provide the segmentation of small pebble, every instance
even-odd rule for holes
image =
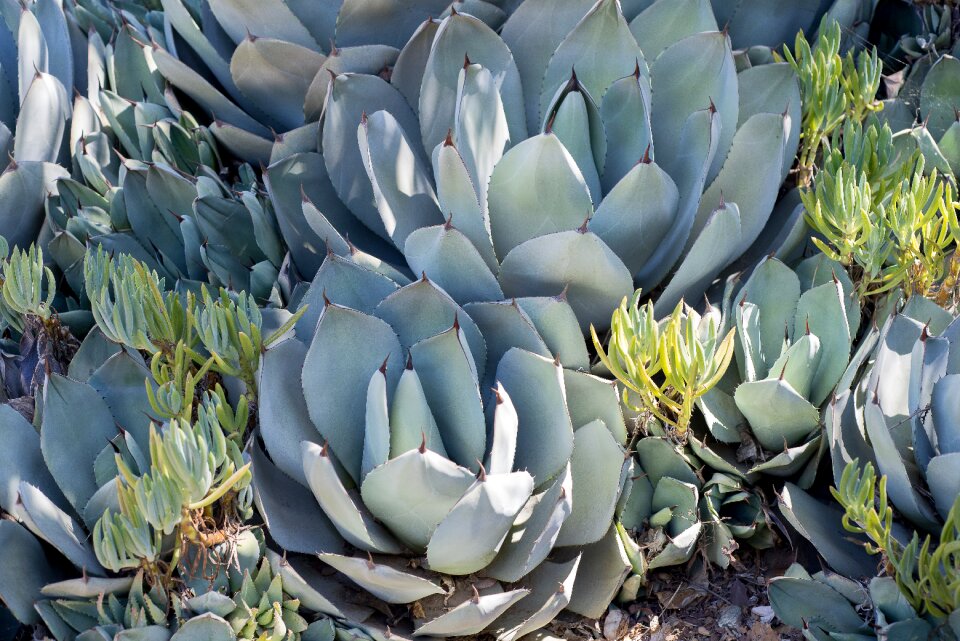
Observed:
[[[702,636],[710,636],[710,631],[706,628],[702,626],[701,626],[697,628],[697,633]]]
[[[775,617],[775,614],[772,607],[768,605],[763,606],[756,606],[751,609],[752,614],[758,617],[762,623],[768,624],[772,622]]]
[[[739,607],[735,605],[725,607],[721,611],[717,622],[718,626],[725,628],[733,628],[739,626],[741,614],[741,611]]]
[[[603,637],[609,641],[615,641],[620,638],[621,628],[624,622],[624,615],[621,610],[613,608],[609,610],[603,624]]]

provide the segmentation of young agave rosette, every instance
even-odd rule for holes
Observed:
[[[618,590],[629,565],[612,525],[633,460],[624,453],[627,432],[613,383],[585,373],[589,356],[575,316],[566,299],[538,297],[460,305],[427,277],[403,285],[331,253],[303,299],[311,307],[297,325],[296,336],[266,351],[261,377],[260,429],[270,458],[257,448],[253,453],[256,500],[274,540],[287,551],[320,555],[320,559],[382,602],[410,605],[417,635],[454,636],[489,631],[509,640],[543,626],[563,609],[598,617]]]

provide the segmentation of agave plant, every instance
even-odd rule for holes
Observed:
[[[460,305],[429,277],[402,284],[347,258],[330,253],[303,299],[311,307],[296,325],[296,337],[268,349],[263,359],[259,421],[267,452],[253,451],[256,498],[273,539],[287,551],[314,555],[382,602],[409,605],[418,636],[468,635],[486,630],[510,640],[547,624],[563,609],[598,617],[616,593],[628,567],[612,522],[633,463],[623,450],[628,436],[614,384],[586,373],[588,356],[575,314],[565,297],[534,297]]]

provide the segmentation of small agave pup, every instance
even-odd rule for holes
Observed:
[[[442,637],[489,632],[510,640],[543,627],[565,608],[593,617],[601,615],[619,588],[629,566],[612,523],[633,464],[623,448],[628,436],[613,383],[587,374],[588,356],[576,317],[564,297],[475,303],[461,306],[429,278],[401,285],[348,259],[330,253],[304,298],[311,308],[297,324],[295,337],[266,351],[261,378],[260,428],[269,455],[253,448],[256,501],[274,539],[289,552],[313,554],[382,602],[409,605],[415,634]],[[390,624],[395,632],[409,625],[403,609]]]

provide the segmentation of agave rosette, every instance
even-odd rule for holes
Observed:
[[[611,523],[633,466],[624,449],[627,433],[614,384],[586,373],[589,356],[573,310],[564,297],[534,297],[459,305],[433,281],[423,278],[402,284],[331,252],[303,298],[309,309],[296,325],[296,336],[266,351],[263,360],[259,420],[266,451],[253,453],[256,500],[274,540],[287,551],[315,555],[378,599],[389,603],[412,604],[417,634],[440,636],[493,631],[505,639],[542,627],[564,608],[599,617],[619,587],[628,566]]]

